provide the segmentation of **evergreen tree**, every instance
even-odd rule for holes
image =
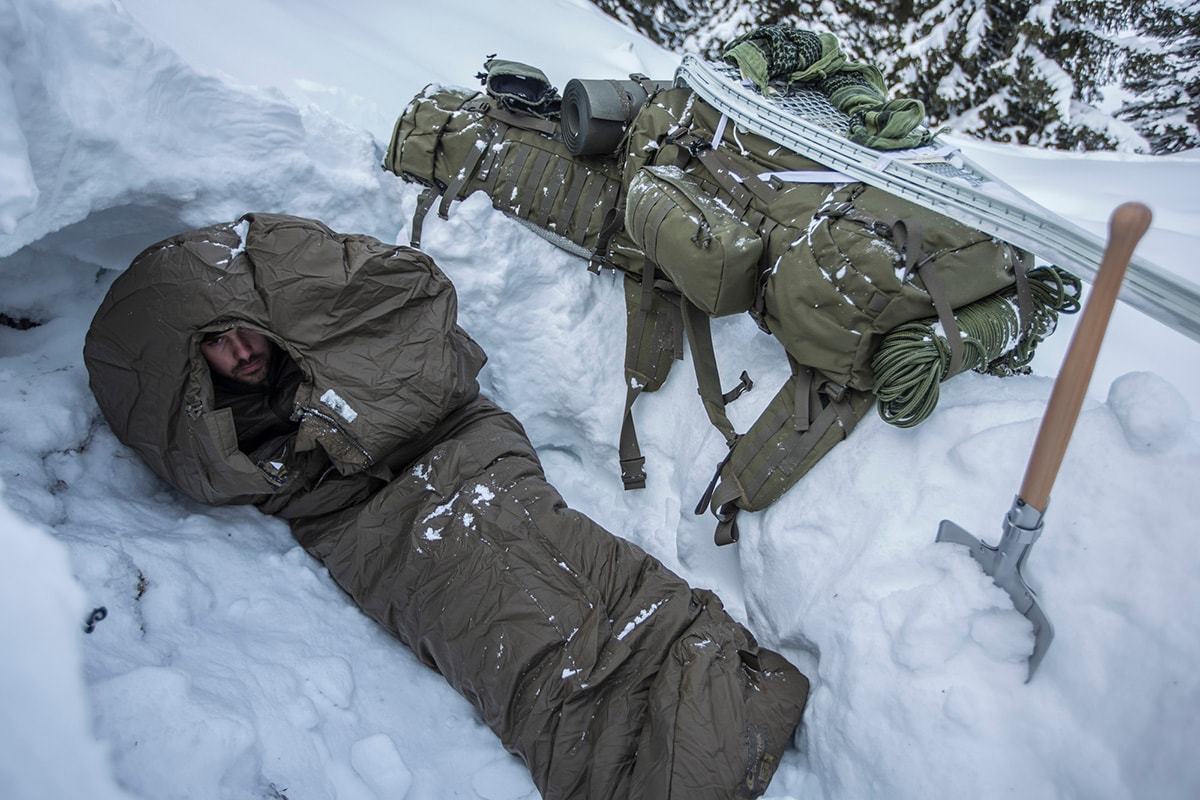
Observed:
[[[1109,31],[1118,23],[1123,4],[1109,0],[1040,0],[967,0],[961,3],[944,0],[916,0],[913,5],[914,20],[901,31],[902,47],[893,69],[900,93],[923,100],[931,118],[981,138],[1061,148],[1110,149],[1121,143],[1121,131],[1093,105],[1100,98],[1099,89],[1112,78],[1116,49]]]
[[[785,24],[800,28],[843,35],[849,23],[841,11],[842,6],[869,7],[859,11],[863,19],[876,18],[878,3],[855,0],[730,0],[703,3],[698,0],[592,0],[597,7],[671,50],[695,53],[711,59],[719,58],[726,45],[736,37],[762,25]]]
[[[734,37],[765,24],[783,24],[836,35],[849,58],[879,65],[894,95],[923,100],[931,125],[943,124],[985,139],[1065,149],[1139,149],[1170,153],[1200,145],[1200,0],[822,0],[593,0],[597,6],[672,50],[717,58]],[[1130,95],[1115,116],[1107,110],[1117,98],[1103,96],[1118,89]]]
[[[1200,147],[1200,0],[1178,1],[1150,0],[1137,4],[1132,11],[1135,27],[1143,36],[1132,50],[1125,65],[1123,86],[1133,95],[1117,113],[1118,118],[1128,121],[1147,139],[1153,153],[1170,153]]]
[[[594,4],[607,14],[644,34],[652,40],[671,50],[680,50],[687,37],[708,25],[716,10],[736,3],[736,0],[724,0],[714,3],[705,3],[697,0],[612,0],[593,0]]]

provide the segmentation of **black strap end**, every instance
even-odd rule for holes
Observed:
[[[714,535],[714,541],[717,546],[724,546],[737,542],[740,536],[740,532],[738,528],[736,518],[738,510],[735,506],[726,512],[718,513],[718,523]]]

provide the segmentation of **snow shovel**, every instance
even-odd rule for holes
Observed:
[[[1002,524],[1002,535],[997,547],[989,546],[950,520],[942,520],[935,541],[966,545],[985,573],[1012,598],[1016,608],[1032,622],[1036,641],[1028,663],[1027,682],[1031,679],[1053,639],[1053,627],[1021,573],[1031,549],[1043,531],[1043,516],[1049,501],[1049,495],[1074,428],[1118,292],[1135,246],[1151,224],[1151,211],[1139,202],[1120,205],[1110,217],[1109,237],[1093,287],[1053,387],[1018,495]]]

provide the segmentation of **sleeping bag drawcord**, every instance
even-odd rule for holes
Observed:
[[[1054,266],[1036,268],[1028,273],[1032,302],[1029,329],[1022,336],[1020,315],[1015,305],[1016,289],[987,297],[958,309],[954,314],[962,331],[963,358],[960,371],[970,369],[998,376],[1007,376],[1026,371],[1038,344],[1055,329],[1059,313],[1074,313],[1079,310],[1081,285],[1078,278]],[[950,377],[951,348],[934,317],[900,325],[885,336],[872,362],[876,378],[874,389],[880,416],[889,423],[901,427],[912,427],[926,419],[939,401],[939,383]]]

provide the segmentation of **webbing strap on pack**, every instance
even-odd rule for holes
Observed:
[[[812,184],[847,184],[855,182],[853,178],[843,173],[831,170],[791,170],[787,171],[770,171],[759,173],[756,178],[767,183],[777,182],[781,184],[789,183]]]
[[[559,231],[568,231],[569,225],[577,210],[580,197],[590,176],[586,171],[577,170],[567,190],[555,221],[555,229]],[[578,244],[583,244],[582,238],[572,234],[570,238]],[[586,223],[581,230],[586,231]]]
[[[741,509],[760,509],[779,497],[805,473],[819,457],[848,435],[872,406],[873,398],[867,393],[853,392],[824,380],[816,371],[792,362],[793,373],[749,430],[734,442],[729,453],[721,463],[695,510],[698,515],[710,509],[718,521],[714,536],[717,545],[729,544],[738,540],[737,516]]]
[[[1033,291],[1028,274],[1029,266],[1025,252],[1010,246],[1014,261],[1013,267],[1018,304],[1019,329],[1022,340],[1027,336],[1033,324],[1034,310]]]
[[[930,257],[923,252],[920,222],[915,219],[908,218],[897,220],[890,225],[895,245],[905,253],[905,276],[915,271],[921,279],[933,302],[939,321],[943,326],[945,337],[950,349],[950,362],[946,371],[947,377],[959,374],[964,369],[965,351],[961,331],[940,275]],[[1018,307],[1019,329],[1023,338],[1033,324],[1033,293],[1028,274],[1025,253],[1009,246],[1013,259],[1013,271]]]
[[[548,136],[554,136],[559,130],[559,124],[549,119],[516,113],[496,106],[492,106],[483,111],[488,116],[512,126],[540,132]]]
[[[438,209],[439,218],[447,219],[450,206],[458,197],[467,183],[474,175],[484,155],[487,151],[493,139],[499,132],[497,126],[492,126],[485,135],[478,139],[458,171],[454,180],[448,185]]]
[[[609,248],[612,238],[623,227],[623,208],[615,205],[606,211],[600,227],[596,245],[588,264],[588,270],[598,275],[606,262]]]
[[[438,213],[441,218],[446,219],[451,205],[458,197],[470,179],[474,177],[485,154],[489,152],[491,144],[502,132],[498,125],[493,125],[478,139],[465,160],[456,173],[455,179],[444,189],[439,190],[438,186],[429,186],[422,191],[415,210],[411,227],[410,246],[419,250],[424,220],[437,198],[441,197]]]
[[[753,173],[748,172],[742,174],[735,163],[727,157],[723,151],[691,134],[676,138],[677,143],[684,147],[702,163],[722,189],[730,195],[740,212],[748,210],[752,196],[768,204],[775,202],[779,196],[779,190]]]
[[[726,405],[754,386],[747,373],[742,373],[740,383],[728,393],[722,391],[712,340],[709,318],[707,314],[685,298],[682,298],[683,319],[696,376],[698,391],[710,421],[717,430],[722,433],[731,448],[739,437],[726,412]]]
[[[655,280],[656,266],[648,258],[643,267],[636,309],[631,309],[627,333],[626,366],[627,393],[622,425],[619,454],[623,483],[626,489],[643,488],[645,484],[644,458],[641,453],[632,412],[633,404],[643,391],[654,391],[662,385],[673,359],[682,358],[681,329],[686,331],[696,374],[698,391],[711,423],[724,437],[731,450],[739,438],[724,409],[754,385],[746,371],[741,372],[739,383],[728,392],[722,390],[713,347],[708,315],[681,296],[675,295],[670,303],[656,302],[663,284]],[[632,302],[633,296],[627,289],[627,301]],[[664,358],[664,353],[669,353],[671,358]]]
[[[553,168],[544,189],[544,193],[537,211],[530,221],[536,226],[544,229],[548,227],[553,204],[563,189],[565,178],[569,163],[563,159],[559,159]]]
[[[410,245],[419,248],[424,219],[439,197],[438,214],[445,220],[453,203],[459,199],[472,180],[482,180],[481,188],[491,196],[500,179],[519,184],[518,196],[514,198],[517,212],[538,227],[547,229],[553,214],[556,229],[578,244],[582,244],[590,216],[586,213],[577,231],[569,224],[587,187],[583,207],[590,210],[602,200],[615,202],[616,187],[596,176],[589,182],[587,172],[579,171],[568,187],[563,187],[569,163],[561,158],[551,167],[551,152],[516,140],[505,141],[508,130],[514,128],[536,132],[548,138],[558,136],[559,124],[552,120],[513,112],[481,99],[464,104],[461,110],[478,113],[492,122],[483,130],[464,161],[453,173],[454,177],[447,186],[435,185],[422,192],[414,213]],[[553,205],[565,188],[563,207],[554,216]],[[528,178],[522,182],[520,177],[528,162],[530,166]],[[498,167],[501,160],[507,161],[504,168]]]
[[[891,226],[894,244],[905,254],[905,277],[915,272],[920,277],[932,301],[950,348],[950,361],[948,374],[956,374],[961,371],[964,358],[964,348],[960,329],[940,276],[932,262],[923,251],[921,222],[914,218],[896,219]]]
[[[627,390],[619,444],[619,462],[624,490],[642,489],[646,486],[645,459],[641,452],[632,413],[632,406],[645,387],[645,384],[626,370]]]
[[[627,308],[627,335],[625,365],[627,392],[620,438],[619,456],[624,489],[644,488],[646,477],[644,466],[645,460],[641,453],[633,417],[633,404],[642,393],[656,391],[665,381],[674,361],[683,358],[683,328],[678,295],[666,293],[667,286],[655,280],[656,271],[652,262],[646,261],[640,281],[626,273],[625,284]]]
[[[415,249],[420,249],[423,224],[425,217],[439,194],[433,187],[426,187],[419,196],[411,227],[410,246]]]

